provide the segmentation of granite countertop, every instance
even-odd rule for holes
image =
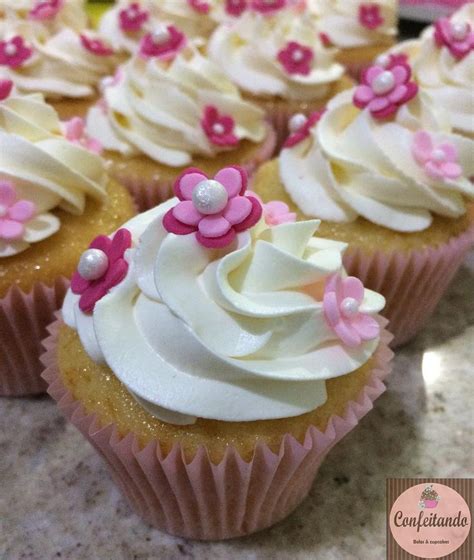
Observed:
[[[473,477],[472,428],[474,341],[474,256],[472,252],[425,330],[417,339],[397,353],[387,392],[376,403],[375,409],[330,454],[323,464],[309,497],[288,519],[261,533],[232,541],[215,543],[192,542],[166,535],[148,527],[131,511],[108,476],[100,458],[72,426],[66,423],[49,398],[19,399],[0,399],[0,559],[7,560],[31,559],[46,560],[57,558],[79,560],[174,560],[190,558],[197,560],[313,559],[326,560],[379,560],[385,556],[385,477]]]

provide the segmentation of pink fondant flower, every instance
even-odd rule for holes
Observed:
[[[282,9],[286,7],[286,0],[252,0],[251,7],[253,10],[263,14],[271,14]]]
[[[429,133],[425,131],[419,131],[414,136],[412,146],[412,152],[413,156],[417,162],[424,170],[429,177],[436,180],[455,180],[462,176],[463,171],[458,162],[458,153],[455,145],[449,142],[445,142],[435,146]]]
[[[380,327],[377,321],[369,315],[359,311],[364,297],[364,287],[361,281],[354,277],[342,278],[340,274],[335,274],[327,281],[323,299],[323,309],[325,318],[329,326],[342,341],[346,345],[352,348],[360,346],[362,342],[375,339],[380,334]]]
[[[62,8],[63,4],[63,0],[37,0],[32,8],[29,13],[29,18],[38,21],[46,21],[54,19],[59,12]]]
[[[228,246],[235,238],[237,233],[244,231],[255,225],[262,216],[262,207],[259,201],[253,196],[246,194],[247,182],[247,174],[241,167],[231,166],[220,170],[213,179],[209,179],[200,169],[191,168],[182,173],[175,183],[174,191],[180,202],[166,213],[163,220],[163,225],[168,232],[180,235],[186,235],[196,232],[197,241],[202,245],[208,248],[222,248]]]
[[[64,130],[66,139],[71,142],[97,154],[101,154],[102,150],[102,144],[96,139],[89,137],[85,129],[85,123],[83,118],[79,117],[74,117],[64,123]]]
[[[381,15],[380,10],[380,6],[375,3],[366,3],[360,5],[359,10],[359,23],[364,27],[368,29],[373,30],[384,24],[384,19]]]
[[[246,11],[248,6],[247,0],[225,0],[225,11],[230,15],[235,17],[239,17],[242,13]]]
[[[296,221],[296,213],[290,211],[289,206],[284,202],[275,200],[267,203],[263,204],[263,213],[266,224],[272,226]]]
[[[325,32],[320,32],[319,35],[320,40],[324,47],[328,48],[332,46],[333,46],[333,44],[331,40],[329,35]]]
[[[3,101],[9,97],[12,91],[13,87],[13,81],[9,79],[0,79],[0,101]]]
[[[142,38],[139,49],[140,55],[145,58],[157,57],[163,60],[172,60],[186,44],[186,36],[173,25],[159,27],[153,32]]]
[[[234,134],[235,122],[233,118],[229,115],[223,115],[219,113],[217,107],[209,105],[205,107],[203,117],[201,120],[201,125],[210,142],[219,146],[236,146],[239,141],[238,137]]]
[[[111,46],[104,42],[102,39],[90,37],[84,34],[80,34],[80,40],[83,47],[94,55],[103,57],[113,55],[114,51]]]
[[[297,74],[306,75],[310,74],[312,63],[314,58],[314,54],[312,49],[295,41],[290,41],[283,49],[279,51],[277,57],[279,61],[283,66],[288,74]]]
[[[401,65],[405,65],[409,64],[409,60],[407,55],[403,53],[395,54],[383,54],[378,57],[374,63],[378,66],[382,66],[386,70],[392,70],[396,66]]]
[[[435,28],[434,37],[436,44],[440,47],[444,46],[448,48],[451,54],[458,60],[462,59],[474,49],[474,33],[471,26],[468,22],[452,22],[446,18],[440,18],[435,24]]]
[[[302,114],[296,114],[291,117],[288,124],[289,126],[290,134],[284,144],[285,148],[293,147],[308,137],[313,126],[320,120],[326,110],[325,108],[321,110],[313,112],[307,117]]]
[[[28,45],[27,45],[22,37],[17,35],[11,39],[0,41],[0,65],[8,66],[12,68],[21,67],[25,61],[31,57],[33,53],[33,49]]]
[[[370,67],[362,72],[361,84],[356,88],[353,99],[355,106],[361,109],[367,107],[375,118],[382,119],[393,115],[401,105],[411,100],[418,93],[418,87],[416,83],[410,80],[411,76],[411,67],[407,64],[400,64],[387,71],[384,67],[376,65]]]
[[[18,199],[16,191],[13,184],[9,181],[0,181],[0,239],[9,241],[13,241],[21,239],[25,232],[25,228],[24,224],[31,220],[35,216],[37,209],[36,205],[31,200]]]
[[[204,0],[187,0],[190,7],[195,11],[201,14],[208,14],[210,10],[210,4]]]
[[[96,237],[81,257],[78,267],[71,280],[71,289],[74,294],[80,295],[79,306],[84,313],[92,312],[96,303],[125,278],[129,266],[124,257],[125,251],[131,247],[131,232],[123,227],[115,233],[112,239],[103,235]]]
[[[149,11],[143,7],[137,2],[133,2],[119,12],[119,25],[122,30],[126,32],[131,33],[140,31],[149,18]]]

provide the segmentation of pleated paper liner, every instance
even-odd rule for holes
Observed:
[[[216,540],[246,535],[269,527],[287,516],[308,494],[320,465],[330,449],[358,424],[359,420],[373,408],[373,401],[385,391],[383,380],[390,371],[393,353],[387,348],[392,336],[383,329],[380,346],[375,355],[375,366],[370,380],[356,401],[348,402],[344,416],[331,416],[324,432],[318,431],[313,425],[308,427],[303,443],[298,442],[290,433],[284,436],[278,453],[273,452],[265,443],[257,443],[251,461],[245,461],[234,447],[230,447],[219,464],[212,463],[205,448],[200,446],[191,462],[186,462],[181,446],[177,443],[166,456],[162,451],[158,440],[141,449],[133,432],[121,436],[114,424],[101,426],[95,414],[86,414],[82,405],[65,387],[60,378],[57,367],[56,348],[60,319],[49,327],[50,335],[44,342],[45,351],[42,360],[46,368],[43,377],[48,383],[48,392],[57,402],[59,408],[93,446],[105,460],[112,476],[134,511],[152,526],[177,536],[195,539]],[[381,318],[383,327],[387,322]]]
[[[4,297],[0,299],[0,396],[24,396],[46,392],[46,384],[41,377],[43,367],[39,358],[43,351],[41,343],[47,333],[47,327],[54,319],[56,311],[61,307],[69,282],[64,278],[60,278],[50,287],[38,281],[27,294],[16,286],[12,286]]]
[[[383,294],[386,299],[386,306],[382,314],[389,320],[389,328],[394,336],[391,347],[397,347],[410,341],[419,331],[429,319],[462,263],[469,249],[474,243],[474,226],[442,246],[407,253],[395,251],[387,254],[380,251],[370,254],[365,254],[358,249],[349,248],[344,256],[344,264],[349,274],[358,277],[366,287]]]

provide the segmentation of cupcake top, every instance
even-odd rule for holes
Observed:
[[[474,98],[474,2],[469,2],[449,18],[442,18],[424,31],[419,39],[404,42],[394,48],[392,52],[398,54],[403,53],[407,55],[413,66],[413,72],[421,86],[433,97],[435,103],[443,107],[449,112],[453,126],[459,133],[470,136],[474,136],[474,120],[473,116]]]
[[[374,65],[363,74],[361,85],[338,95],[329,102],[326,112],[314,114],[308,121],[300,114],[290,120],[291,133],[279,158],[280,177],[289,195],[304,214],[335,222],[350,222],[361,216],[374,223],[396,231],[407,232],[421,231],[429,227],[435,214],[456,219],[466,212],[466,200],[474,198],[474,187],[468,178],[474,175],[473,141],[452,132],[447,115],[432,103],[431,98],[412,81],[410,66],[392,57],[385,67]]]
[[[85,208],[86,197],[90,196],[97,200],[103,200],[106,195],[106,176],[102,159],[96,152],[98,145],[82,136],[80,122],[76,119],[68,123],[61,123],[54,109],[46,104],[41,93],[22,96],[12,93],[12,83],[0,79],[0,257],[8,257],[26,250],[29,246],[54,234],[61,226],[59,218],[50,211],[60,208],[73,214],[81,214]]]
[[[339,48],[344,49],[376,45],[388,44],[397,34],[398,0],[379,0],[367,2],[359,0],[308,0],[308,8],[314,16],[318,28],[332,44]]]
[[[88,129],[93,137],[98,138],[106,149],[119,152],[126,156],[144,154],[155,161],[173,167],[187,166],[195,154],[211,157],[222,151],[236,149],[244,138],[258,143],[263,140],[267,132],[263,111],[242,99],[237,89],[225,76],[219,68],[206,57],[175,27],[170,25],[156,28],[154,32],[143,37],[139,51],[128,63],[121,67],[115,79],[104,87],[104,102],[90,110],[88,116]]]
[[[192,424],[197,417],[226,421],[246,421],[294,416],[313,410],[326,401],[325,379],[347,374],[365,364],[378,346],[380,329],[374,315],[384,307],[384,297],[364,288],[359,280],[345,277],[341,257],[346,244],[315,237],[319,221],[281,223],[273,227],[264,224],[260,202],[246,191],[246,173],[236,166],[220,170],[212,180],[195,168],[185,171],[175,184],[176,197],[129,221],[114,236],[97,238],[81,259],[63,307],[63,318],[71,328],[76,329],[87,353],[95,362],[106,363],[146,410],[165,421],[177,424]]]
[[[212,35],[208,47],[210,56],[222,69],[244,92],[258,96],[276,96],[287,99],[306,100],[321,98],[328,94],[331,84],[341,78],[344,72],[343,67],[334,61],[335,50],[325,48],[308,14],[296,15],[286,10],[281,10],[269,14],[252,11],[246,12],[232,23],[220,25]]]

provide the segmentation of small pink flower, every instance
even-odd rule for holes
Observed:
[[[278,60],[289,74],[297,74],[306,75],[310,74],[313,60],[314,58],[314,54],[311,48],[303,45],[295,41],[291,41],[281,50],[280,50],[277,56]]]
[[[418,86],[415,82],[410,81],[411,75],[411,67],[407,64],[399,64],[388,70],[381,66],[375,65],[370,67],[362,72],[361,83],[356,89],[354,94],[353,101],[355,106],[361,109],[368,108],[373,116],[378,119],[382,119],[391,116],[397,111],[399,107],[412,99],[418,93]]]
[[[220,114],[215,106],[208,105],[204,109],[204,114],[200,124],[211,143],[220,146],[228,147],[237,145],[239,141],[238,137],[234,134],[235,122],[233,118],[229,115],[224,115]]]
[[[35,4],[32,8],[29,13],[29,18],[38,21],[44,21],[53,20],[63,7],[63,0],[37,0]]]
[[[340,274],[335,274],[327,281],[323,299],[323,310],[326,321],[329,326],[342,341],[346,345],[352,348],[360,346],[362,342],[372,340],[379,336],[380,327],[377,321],[371,316],[360,311],[360,307],[364,297],[364,287],[361,281],[354,277],[342,278]]]
[[[12,68],[21,67],[25,61],[31,57],[33,53],[33,49],[25,43],[24,39],[20,36],[16,36],[8,40],[0,41],[0,65],[8,66]]]
[[[140,43],[139,52],[143,58],[157,57],[163,60],[172,60],[186,44],[186,39],[185,35],[172,25],[158,27],[154,32],[145,35]]]
[[[329,35],[325,32],[320,32],[319,35],[320,40],[324,47],[328,48],[332,46],[333,46],[333,44],[331,40]]]
[[[286,7],[287,0],[252,0],[251,4],[251,8],[255,11],[267,15],[272,14]]]
[[[292,116],[288,124],[289,126],[290,134],[283,146],[286,148],[293,147],[308,137],[309,137],[311,130],[316,123],[320,120],[326,110],[325,108],[321,110],[313,112],[307,117],[304,115],[299,113]]]
[[[204,0],[187,0],[190,7],[195,11],[201,14],[208,14],[210,10],[210,4]]]
[[[434,40],[439,47],[446,46],[450,52],[456,59],[461,60],[474,49],[474,33],[471,26],[468,22],[452,22],[446,18],[440,18],[435,24]]]
[[[455,145],[449,142],[445,142],[435,146],[429,133],[425,131],[419,131],[414,136],[412,147],[412,152],[413,156],[417,162],[424,170],[429,177],[436,180],[455,180],[462,176],[463,171],[458,162],[458,153]]]
[[[291,212],[287,204],[281,201],[275,201],[271,201],[263,205],[263,213],[266,224],[270,226],[274,226],[285,223],[294,222],[296,221],[296,213]]]
[[[258,222],[262,214],[262,206],[255,196],[247,195],[247,174],[243,169],[237,166],[231,166],[220,170],[213,179],[209,179],[203,172],[195,168],[191,168],[183,172],[175,184],[174,191],[180,202],[166,213],[163,220],[163,225],[168,232],[178,235],[186,235],[196,232],[196,239],[203,246],[209,248],[222,248],[228,246],[235,238],[237,233],[247,230]]]
[[[149,18],[149,11],[144,8],[137,2],[133,2],[119,12],[119,25],[122,30],[126,32],[136,32],[140,31]]]
[[[9,97],[12,91],[13,87],[13,81],[9,79],[0,79],[0,101],[3,101]]]
[[[80,34],[80,40],[83,47],[94,55],[103,57],[113,55],[114,51],[111,46],[107,44],[102,40],[98,38],[92,38],[84,34]]]
[[[72,143],[83,147],[93,153],[99,154],[100,155],[102,151],[102,144],[96,139],[89,137],[86,132],[84,119],[80,117],[74,117],[68,121],[64,122],[64,130],[66,139]]]
[[[375,62],[376,65],[381,66],[386,70],[392,70],[395,66],[402,65],[409,65],[409,60],[407,55],[403,53],[399,54],[383,54],[378,57]]]
[[[375,3],[366,3],[360,5],[359,10],[359,23],[364,27],[368,29],[373,30],[384,24],[384,19],[381,15],[380,10],[380,6]]]
[[[246,11],[248,6],[247,0],[225,0],[225,9],[226,13],[230,15],[235,17],[239,17],[242,13]]]
[[[131,234],[129,230],[122,228],[115,233],[112,239],[103,235],[96,237],[81,257],[78,267],[71,280],[71,289],[74,294],[81,295],[79,302],[80,309],[86,313],[93,311],[96,303],[106,295],[110,290],[124,279],[128,271],[129,266],[124,257],[126,250],[130,248],[132,243]]]
[[[25,228],[24,224],[31,220],[35,216],[37,209],[36,205],[31,201],[17,198],[16,190],[10,181],[0,181],[0,239],[11,241],[22,239],[25,232]]]

